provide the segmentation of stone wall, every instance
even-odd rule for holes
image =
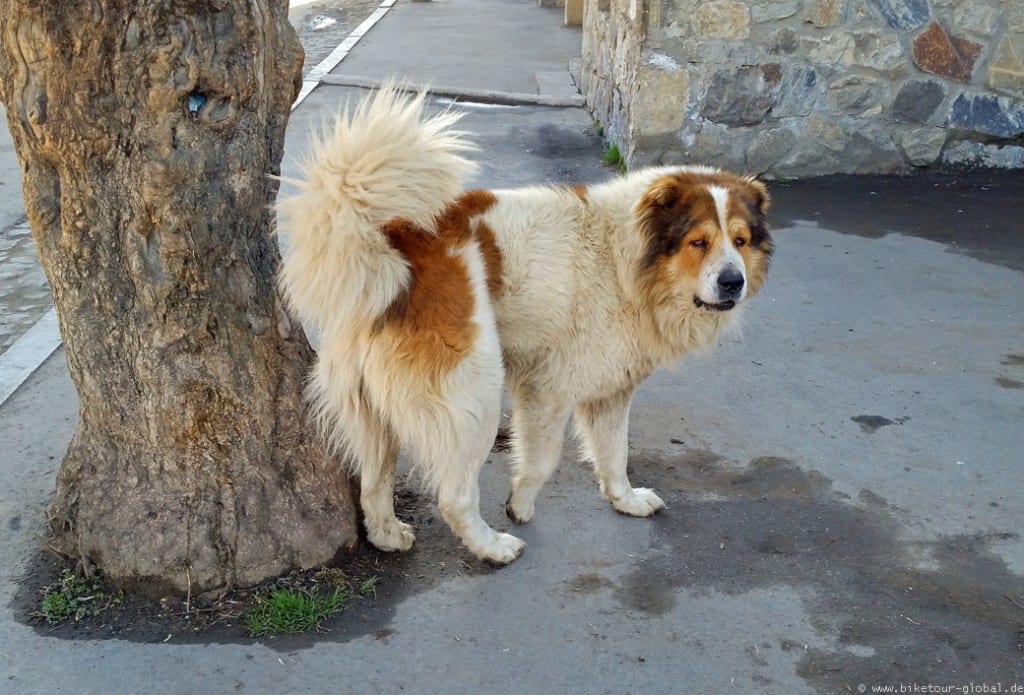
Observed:
[[[619,146],[630,165],[697,161],[779,178],[832,173],[884,173],[953,165],[1024,167],[1024,0],[586,0],[580,84],[596,119],[604,126],[607,138]]]

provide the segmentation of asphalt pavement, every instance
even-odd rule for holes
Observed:
[[[669,506],[650,521],[620,516],[599,496],[591,473],[566,446],[562,467],[540,496],[535,521],[516,530],[529,546],[510,567],[485,572],[462,550],[435,513],[420,524],[418,542],[396,578],[380,587],[378,599],[331,622],[329,633],[293,640],[70,640],[26,622],[14,601],[36,554],[57,468],[74,427],[76,399],[61,350],[42,362],[0,407],[0,531],[5,561],[0,576],[0,693],[480,693],[839,693],[950,687],[1024,689],[1024,276],[1024,172],[960,172],[907,178],[849,177],[770,184],[777,252],[764,291],[752,303],[740,330],[715,348],[655,375],[638,391],[631,417],[630,452],[633,483],[656,488]],[[394,76],[457,88],[543,95],[579,54],[581,32],[561,26],[561,11],[522,0],[439,0],[394,3],[294,110],[287,137],[285,173],[292,172],[312,129],[366,90],[336,84]],[[584,108],[499,103],[462,102],[480,149],[478,186],[592,182],[614,175],[599,164],[604,146]],[[17,166],[5,131],[0,136],[0,322],[10,338],[0,357],[0,380],[13,350],[45,312],[15,190]],[[508,490],[506,454],[498,452],[485,467],[482,480],[484,518],[508,529],[501,507]]]

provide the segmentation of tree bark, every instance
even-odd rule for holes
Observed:
[[[272,210],[287,118],[301,79],[302,50],[288,21],[286,0],[83,0],[0,0],[0,90],[23,169],[26,209],[58,311],[67,359],[80,398],[78,427],[60,469],[52,515],[55,546],[63,553],[89,561],[120,585],[153,593],[218,591],[331,560],[357,540],[351,489],[345,471],[324,449],[306,420],[301,388],[313,354],[299,325],[288,320],[274,284],[280,254],[271,235]]]

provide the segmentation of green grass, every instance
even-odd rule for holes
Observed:
[[[330,616],[343,610],[347,597],[340,588],[329,594],[324,594],[317,591],[309,593],[290,588],[273,591],[268,596],[257,599],[256,604],[249,616],[248,628],[251,636],[258,637],[286,634],[296,634],[318,629],[323,621]],[[374,590],[376,582],[369,589]]]
[[[626,164],[617,145],[613,143],[608,147],[602,160],[605,165],[611,167],[615,167],[619,173],[626,173]]]
[[[90,577],[81,577],[71,570],[62,570],[59,581],[45,590],[40,609],[42,615],[50,625],[58,625],[70,619],[79,620],[86,617],[96,615],[121,602],[121,593],[111,593],[105,590],[101,577],[97,575]]]
[[[605,131],[604,126],[595,120],[594,125],[594,129],[596,133],[600,137],[604,138]]]
[[[379,576],[373,576],[361,583],[359,591],[362,596],[372,595],[376,599],[376,590],[379,580]]]

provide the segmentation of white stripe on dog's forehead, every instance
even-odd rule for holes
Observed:
[[[727,190],[720,186],[710,185],[708,190],[716,204],[716,210],[718,217],[718,222],[722,231],[727,233],[728,229],[727,220],[728,198],[729,194]]]

